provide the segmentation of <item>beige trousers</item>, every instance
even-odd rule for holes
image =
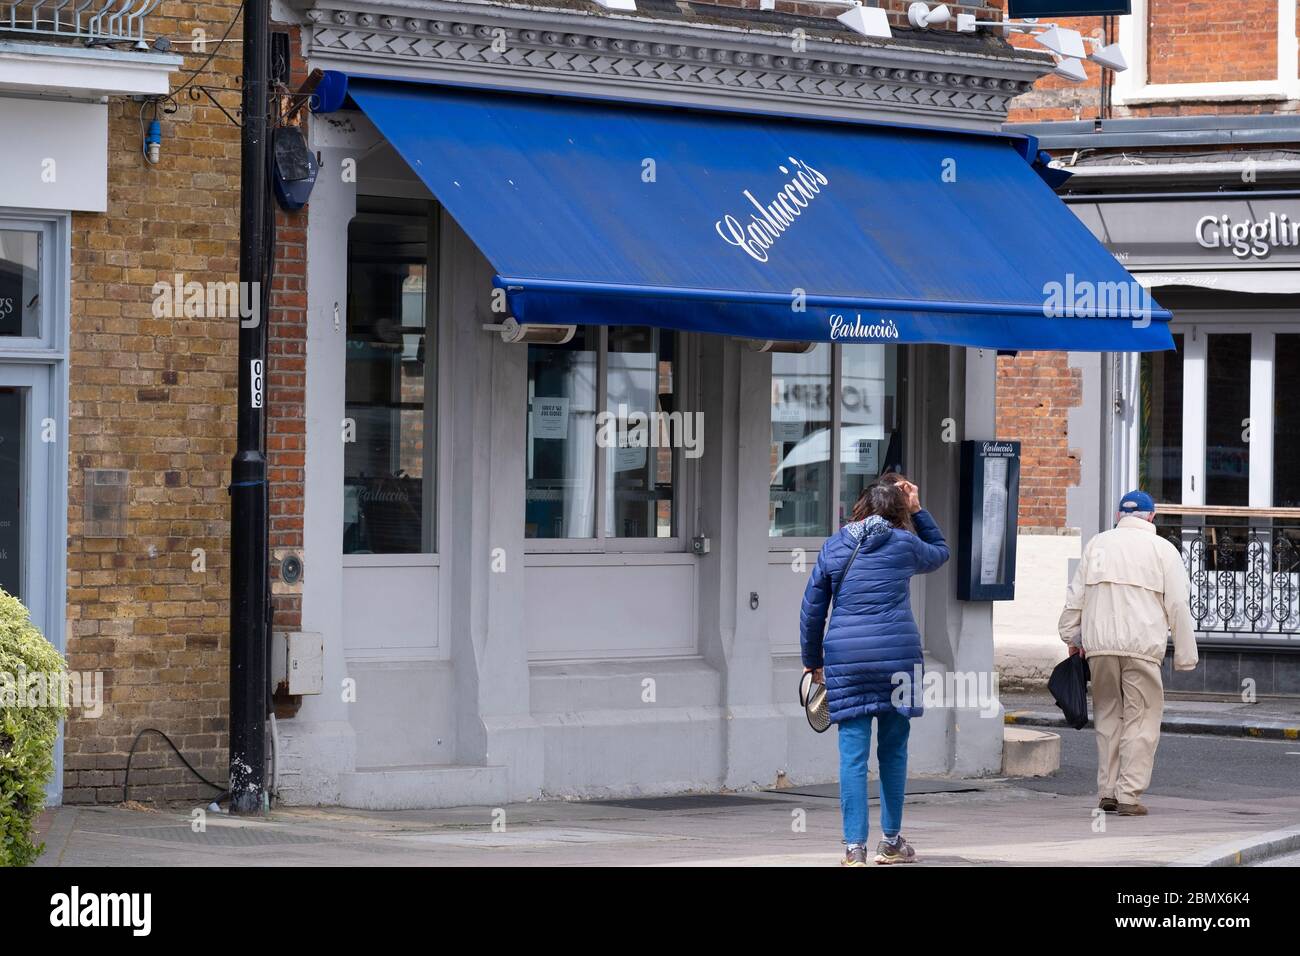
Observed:
[[[1163,708],[1163,692],[1160,665],[1138,658],[1109,655],[1087,657],[1090,669],[1093,704],[1093,716],[1098,745],[1098,793],[1101,798],[1113,797],[1121,804],[1137,803],[1149,785],[1159,738]]]

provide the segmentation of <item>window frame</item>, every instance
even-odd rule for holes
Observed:
[[[675,553],[689,550],[690,528],[695,527],[695,483],[698,479],[698,468],[689,468],[681,447],[673,446],[673,535],[666,537],[629,538],[605,536],[605,522],[609,503],[606,493],[607,450],[597,445],[594,461],[595,503],[593,536],[581,538],[524,537],[525,554],[624,554]],[[663,328],[663,333],[677,336],[673,388],[676,406],[685,414],[698,411],[696,398],[699,394],[695,377],[698,364],[694,359],[697,340],[694,334]],[[605,410],[608,398],[609,325],[590,326],[597,331],[597,376],[596,410]]]
[[[1117,39],[1130,68],[1114,76],[1112,93],[1115,106],[1137,106],[1199,99],[1222,102],[1245,100],[1283,101],[1300,98],[1300,77],[1296,74],[1300,56],[1297,52],[1297,0],[1277,0],[1278,14],[1276,45],[1276,77],[1267,79],[1153,84],[1149,82],[1148,45],[1150,0],[1132,0],[1130,15],[1117,17]]]
[[[58,285],[60,243],[66,230],[57,219],[25,215],[4,210],[0,217],[0,229],[7,231],[30,232],[39,235],[38,266],[41,303],[39,319],[41,332],[35,336],[0,336],[0,354],[14,357],[55,359],[63,356],[58,344],[64,341],[64,325],[60,313],[61,308],[57,293]]]
[[[61,653],[66,648],[67,573],[71,462],[69,454],[71,313],[72,307],[72,218],[70,213],[1,207],[0,226],[35,228],[45,233],[40,255],[42,307],[40,337],[0,337],[0,360],[35,378],[43,378],[48,402],[48,415],[56,424],[55,441],[41,444],[49,458],[48,486],[33,489],[24,511],[28,525],[23,560],[30,562],[24,601],[32,612],[32,621]],[[45,787],[47,804],[60,803],[63,791],[62,774],[55,773]],[[65,733],[60,725],[53,758],[55,766],[62,767]],[[38,527],[33,508],[37,495],[45,495],[44,519]],[[33,545],[39,537],[46,543],[40,566],[33,559]],[[41,452],[33,441],[26,451],[28,475],[33,456]],[[33,410],[28,408],[28,421],[35,425]]]
[[[796,549],[802,549],[807,552],[819,552],[824,543],[842,527],[836,524],[842,484],[842,464],[840,460],[842,435],[842,401],[831,401],[830,454],[832,462],[829,499],[830,509],[830,533],[824,536],[771,536],[769,523],[769,553],[787,553]],[[915,350],[903,343],[846,343],[851,344],[881,344],[901,350],[897,367],[903,372],[899,398],[903,404],[899,427],[904,432],[903,453],[903,470],[906,475],[911,456],[911,443],[907,439],[912,417],[911,384],[913,380]],[[837,398],[841,395],[843,379],[842,343],[831,343],[831,394]]]
[[[1273,394],[1276,371],[1274,360],[1276,334],[1294,331],[1294,322],[1285,314],[1257,310],[1232,313],[1183,311],[1171,322],[1171,332],[1184,335],[1184,389],[1182,502],[1167,508],[1219,507],[1205,502],[1206,407],[1208,402],[1206,374],[1206,354],[1209,334],[1249,334],[1251,338],[1251,439],[1249,450],[1249,509],[1273,509]],[[1125,488],[1137,487],[1140,449],[1140,426],[1135,412],[1123,422],[1123,451],[1127,459],[1117,471]],[[1140,391],[1140,362],[1134,355],[1125,360],[1131,369],[1132,402],[1136,405]],[[1189,471],[1189,463],[1195,463],[1195,472]]]
[[[422,518],[421,551],[384,553],[342,552],[342,567],[437,567],[440,563],[440,517],[444,502],[439,494],[445,483],[440,464],[439,444],[440,434],[438,413],[445,399],[441,389],[445,378],[442,351],[439,347],[441,327],[442,206],[434,200],[425,200],[426,237],[425,288],[425,353],[423,425],[424,429],[423,470],[428,480],[422,480],[421,497]],[[353,219],[364,216],[384,216],[387,210],[365,206],[410,205],[411,199],[378,194],[357,196],[357,212]],[[346,384],[347,368],[345,343],[345,357],[343,373],[344,405],[346,413]],[[346,486],[346,469],[342,469],[340,495]]]

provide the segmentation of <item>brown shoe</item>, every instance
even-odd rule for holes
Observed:
[[[855,844],[846,847],[845,856],[841,862],[841,866],[859,867],[863,867],[867,866],[866,858],[867,852],[866,848],[860,844]]]
[[[1120,816],[1143,816],[1148,815],[1148,811],[1146,807],[1139,803],[1126,804],[1120,803],[1117,808],[1117,814]]]
[[[1118,806],[1117,800],[1112,797],[1102,797],[1097,807],[1107,813],[1113,813],[1117,812]]]

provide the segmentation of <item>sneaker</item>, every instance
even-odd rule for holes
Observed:
[[[1112,813],[1117,812],[1118,806],[1117,800],[1112,797],[1102,797],[1097,807],[1107,813]]]
[[[866,859],[867,850],[860,844],[854,844],[846,847],[845,856],[841,863],[842,866],[866,867]]]
[[[1143,816],[1148,815],[1148,811],[1146,807],[1139,803],[1126,804],[1120,802],[1117,807],[1117,814],[1120,816]]]
[[[915,849],[899,834],[896,844],[884,839],[879,842],[874,860],[876,864],[887,865],[899,863],[914,863],[916,858]]]

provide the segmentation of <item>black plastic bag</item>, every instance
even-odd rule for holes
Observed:
[[[1067,725],[1075,729],[1081,729],[1088,723],[1088,709],[1087,686],[1090,679],[1090,670],[1086,659],[1080,654],[1075,654],[1060,662],[1054,669],[1048,683],[1048,688],[1064,715]]]

